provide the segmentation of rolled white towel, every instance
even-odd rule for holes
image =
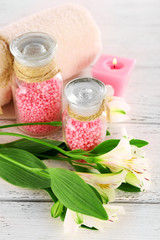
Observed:
[[[36,31],[48,33],[56,39],[58,43],[58,50],[56,56],[57,64],[60,68],[62,72],[63,79],[65,80],[77,74],[91,63],[99,52],[101,48],[101,42],[100,33],[98,28],[95,22],[89,12],[83,7],[78,5],[72,4],[66,4],[50,9],[48,9],[30,16],[24,18],[3,28],[0,29],[0,49],[1,61],[7,62],[6,59],[9,55],[6,57],[4,53],[4,42],[8,44],[16,37],[22,34],[29,32],[34,32]],[[1,106],[9,102],[11,98],[10,85],[4,88],[0,88],[0,106]],[[4,64],[0,64],[0,78],[2,82],[1,73],[4,72]],[[9,76],[7,76],[5,80],[9,82]],[[1,53],[3,50],[3,56]]]

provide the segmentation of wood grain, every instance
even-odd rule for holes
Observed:
[[[13,239],[19,240],[21,239],[25,240],[29,239],[40,240],[50,240],[54,239],[61,240],[71,240],[75,239],[80,240],[87,240],[90,238],[94,240],[100,239],[104,240],[107,239],[112,240],[116,240],[121,239],[126,240],[130,239],[131,240],[139,239],[158,240],[160,232],[159,222],[160,206],[159,204],[117,204],[124,207],[127,215],[119,215],[119,222],[117,223],[106,225],[105,231],[102,232],[98,231],[89,231],[84,229],[80,229],[78,233],[66,235],[63,231],[63,223],[58,219],[53,219],[50,215],[50,210],[53,203],[25,202],[12,202],[12,204],[9,202],[0,202],[1,215],[0,216],[0,240]]]

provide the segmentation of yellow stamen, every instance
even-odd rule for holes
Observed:
[[[97,183],[98,186],[103,189],[107,189],[110,188],[110,184],[103,184]]]

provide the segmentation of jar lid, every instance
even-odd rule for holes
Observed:
[[[71,109],[77,114],[85,116],[89,116],[98,112],[102,102],[106,94],[106,88],[103,82],[93,78],[78,78],[71,81],[66,85],[65,90],[65,94],[67,99],[68,99]]]
[[[39,32],[30,32],[19,36],[12,41],[10,45],[10,50],[13,55],[17,61],[23,65],[34,67],[42,66],[46,64],[50,61],[51,61],[55,53],[57,48],[57,44],[56,40],[49,36],[48,34]]]
[[[95,105],[102,101],[104,98],[106,93],[106,89],[104,83],[96,79],[92,78],[78,78],[71,81],[66,85],[65,90],[65,94],[69,102],[73,103],[73,104],[86,107]]]

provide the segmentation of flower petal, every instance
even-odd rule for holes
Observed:
[[[77,172],[78,175],[84,179],[82,180],[84,180],[89,184],[93,184],[95,185],[100,184],[98,185],[103,184],[101,185],[113,184],[117,183],[118,184],[124,181],[124,179],[126,175],[127,174],[125,170],[122,171],[114,173],[105,173],[107,174],[103,173],[102,174],[98,173],[91,173]],[[105,189],[105,186],[104,187]]]
[[[127,172],[126,170],[122,170],[122,171],[115,173],[100,174],[94,173],[86,173],[78,172],[77,174],[81,177],[82,177],[85,182],[93,186],[98,191],[102,198],[104,202],[113,201],[115,200],[115,193],[114,189],[118,188],[121,184],[121,183],[125,181],[125,179]]]
[[[113,96],[114,94],[114,88],[110,85],[106,85],[107,94],[107,98],[109,98]]]
[[[107,213],[109,218],[108,222],[114,223],[112,222],[117,222],[118,220],[117,214],[119,214],[124,215],[125,213],[125,211],[123,207],[121,206],[119,206],[107,204],[107,205],[104,206],[105,209]]]
[[[116,97],[112,97],[112,100],[107,103],[107,105],[110,110],[111,111],[115,109],[121,109],[127,113],[131,110],[131,107],[129,106],[124,99],[125,98]]]
[[[74,212],[69,209],[67,209],[67,210],[64,222],[64,232],[67,233],[73,233],[77,231],[78,231],[78,229],[81,224],[77,224],[76,221],[77,216],[75,212]]]
[[[128,113],[131,109],[129,105],[125,102],[124,98],[116,97],[115,96],[109,99],[108,100],[107,104],[108,114],[108,118],[110,122],[119,122],[126,121],[128,118]]]
[[[119,143],[116,148],[115,148],[111,151],[107,153],[97,157],[97,158],[101,159],[103,164],[105,164],[110,167],[110,166],[115,167],[114,171],[118,171],[116,170],[116,166],[121,168],[126,167],[126,165],[124,161],[125,160],[131,159],[132,157],[131,151],[131,147],[129,141],[127,137],[122,137]],[[119,171],[119,168],[118,169]]]
[[[108,204],[102,206],[105,208],[105,209],[109,217],[110,218],[106,221],[101,220],[94,218],[86,216],[84,216],[84,220],[83,224],[84,224],[89,227],[95,227],[100,230],[103,230],[106,226],[108,224],[113,223],[118,221],[117,213],[118,214],[125,214],[124,208],[123,207],[114,205],[115,206]]]
[[[104,198],[104,201],[107,196],[109,202],[113,202],[115,199],[115,190],[111,188],[105,189],[102,190],[101,188],[97,188],[97,189],[100,194],[103,200]]]
[[[115,222],[117,222],[118,219],[117,214],[124,214],[125,212],[123,207],[114,205],[104,204],[103,205],[109,217],[109,220],[101,220],[97,218],[92,217],[85,215],[82,216],[83,220],[83,224],[89,227],[94,227],[100,230],[103,230],[106,225],[107,224]],[[76,213],[71,211],[72,210],[67,209],[67,211],[64,223],[64,227],[65,233],[72,233],[77,231],[80,225],[81,224],[76,224],[75,217],[76,217]]]

